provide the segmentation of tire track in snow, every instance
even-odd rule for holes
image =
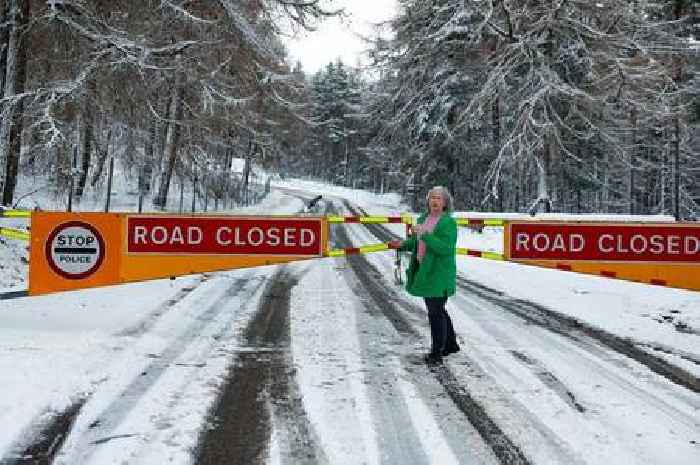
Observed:
[[[364,303],[363,310],[356,315],[357,332],[364,365],[364,381],[370,401],[370,410],[377,436],[377,444],[379,455],[386,462],[410,465],[422,465],[430,463],[429,457],[421,445],[421,441],[412,421],[404,396],[396,394],[396,386],[400,381],[400,362],[393,363],[391,349],[386,348],[395,339],[394,345],[414,337],[413,329],[407,321],[393,313],[393,307],[384,296],[379,295],[376,288],[367,286],[367,282],[376,279],[365,274],[365,270],[361,270],[356,257],[347,257],[352,271],[344,274],[349,286]],[[397,353],[396,360],[401,356]],[[382,343],[376,344],[379,339]]]
[[[86,399],[83,399],[70,405],[68,408],[54,416],[48,424],[44,425],[34,441],[22,451],[15,456],[4,459],[0,459],[0,465],[49,465],[53,460],[56,454],[63,444],[76,418]]]
[[[37,418],[28,430],[40,430],[35,439],[31,439],[29,445],[25,446],[24,451],[18,455],[19,458],[0,460],[0,465],[7,465],[5,464],[18,465],[26,463],[51,463],[65,441],[73,424],[81,409],[88,400],[84,398],[70,405],[62,412],[54,416],[47,424],[43,417]],[[202,274],[198,281],[181,289],[173,296],[163,302],[136,324],[115,334],[118,337],[140,337],[154,326],[165,313],[179,303],[210,278],[209,274]],[[23,456],[28,459],[19,459]]]
[[[273,432],[273,424],[279,426],[274,435],[282,443],[277,446],[281,455],[295,464],[308,465],[326,464],[327,460],[316,439],[316,435],[305,411],[290,353],[290,328],[289,319],[291,291],[300,278],[290,273],[288,266],[282,266],[268,283],[259,304],[258,310],[246,328],[243,340],[247,350],[240,353],[230,370],[223,390],[211,414],[211,427],[201,435],[196,455],[196,463],[200,465],[228,465],[232,463],[262,464],[266,461]]]
[[[570,449],[553,435],[547,426],[521,409],[517,402],[513,404],[504,412],[501,404],[496,406],[490,415],[485,406],[490,403],[491,396],[484,397],[484,387],[491,393],[494,381],[485,373],[478,369],[478,363],[463,352],[459,354],[459,364],[468,366],[469,382],[463,377],[464,371],[457,365],[453,369],[446,365],[432,368],[431,371],[451,400],[465,416],[470,423],[478,432],[502,464],[516,464],[529,463],[529,460],[501,428],[498,424],[503,424],[514,437],[518,437],[523,446],[527,443],[528,448],[534,447],[541,448],[547,452],[532,451],[531,453],[540,458],[552,453],[563,462],[577,463]],[[400,238],[384,227],[379,225],[367,225],[371,233],[381,241],[387,241]],[[514,428],[509,425],[514,411],[523,413],[520,425]],[[507,404],[511,404],[511,397],[506,393],[501,393],[504,397],[503,401]],[[358,211],[345,200],[345,205],[354,215]],[[425,365],[418,357],[413,357],[416,364]],[[466,383],[475,385],[470,389]],[[561,384],[560,389],[568,390]],[[460,376],[455,375],[460,371]]]
[[[510,350],[510,352],[516,359],[520,361],[526,366],[547,386],[552,390],[568,405],[580,413],[585,413],[587,409],[580,404],[572,392],[553,374],[549,371],[537,360],[521,351],[515,350]]]
[[[395,239],[402,239],[401,237],[393,233],[386,228],[379,224],[364,224],[367,228],[376,238],[382,242],[388,242]],[[367,216],[367,212],[359,206],[353,206],[347,199],[343,199],[342,201],[345,208],[350,211],[354,215],[358,215],[359,212],[362,216]]]
[[[239,352],[227,375],[222,391],[210,414],[209,427],[200,436],[194,460],[198,464],[219,464],[242,463],[249,464],[264,463],[273,446],[276,454],[284,454],[294,459],[294,463],[315,465],[328,463],[325,455],[316,441],[315,434],[303,406],[301,393],[295,377],[290,348],[291,341],[289,319],[291,290],[300,278],[289,273],[287,265],[281,265],[267,285],[257,311],[245,330],[243,339],[246,349]],[[277,188],[288,195],[298,198],[306,205],[311,198],[297,192]],[[282,423],[282,430],[273,431],[273,426]],[[276,440],[284,444],[270,444],[273,434]]]
[[[523,453],[489,416],[484,408],[459,382],[446,364],[430,369],[435,378],[441,385],[456,407],[460,410],[479,433],[481,437],[491,449],[502,465],[525,465],[530,463]],[[347,257],[355,277],[363,287],[356,291],[360,294],[366,294],[373,303],[378,312],[383,314],[401,336],[408,339],[417,340],[421,337],[420,333],[399,307],[408,308],[411,313],[420,313],[416,306],[400,299],[392,290],[388,290],[378,277],[382,274],[361,255],[355,255]],[[344,228],[338,228],[337,234],[342,243],[349,244],[350,240]],[[382,228],[382,235],[378,239],[383,241],[395,236]],[[357,211],[345,199],[344,204],[354,215]],[[369,228],[378,232],[377,228]]]
[[[640,363],[649,369],[678,385],[686,388],[696,393],[700,392],[700,378],[685,370],[649,353],[638,347],[634,341],[617,336],[599,328],[594,327],[573,317],[567,316],[529,301],[511,298],[501,292],[467,279],[462,276],[458,276],[458,286],[464,290],[494,304],[499,308],[517,316],[529,323],[539,326],[576,341],[595,340],[611,350],[626,356]]]
[[[116,333],[115,336],[120,337],[139,337],[147,332],[156,325],[162,316],[168,311],[183,300],[195,290],[210,279],[211,275],[206,273],[199,276],[196,282],[181,289],[173,296],[163,302],[137,323]]]
[[[120,424],[139,403],[142,398],[158,381],[161,377],[199,336],[210,325],[221,325],[216,320],[219,315],[232,310],[225,304],[243,292],[250,298],[262,283],[260,279],[236,278],[222,295],[197,316],[193,323],[189,325],[184,333],[172,340],[154,361],[133,378],[129,385],[97,415],[95,419],[74,438],[69,436],[71,449],[60,451],[53,462],[70,464],[75,463],[86,463],[97,447],[111,440],[128,436],[112,434]],[[223,333],[229,330],[227,324],[217,332]]]
[[[531,324],[507,312],[499,312],[498,306],[473,294],[459,291],[454,300],[454,321],[464,329],[470,328],[472,343],[468,345],[480,361],[478,368],[480,372],[486,371],[497,385],[514,397],[521,407],[518,411],[546,436],[563,442],[575,457],[586,457],[590,464],[609,456],[629,456],[633,462],[651,455],[650,461],[657,464],[666,441],[678,441],[679,453],[687,458],[689,451],[683,438],[695,439],[691,431],[699,426],[692,413],[700,405],[694,395],[655,377],[645,368],[592,340],[573,340],[544,328]],[[540,373],[542,367],[550,367],[559,380],[564,379],[573,389],[569,390],[566,385]],[[589,445],[600,437],[610,437],[599,449],[588,451]],[[543,387],[560,398],[563,402],[552,398]],[[581,412],[573,402],[582,406],[587,411]],[[528,354],[535,352],[542,363]]]

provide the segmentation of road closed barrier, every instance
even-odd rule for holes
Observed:
[[[87,213],[33,212],[29,278],[29,295],[139,281],[204,272],[266,265],[322,257],[327,245],[327,225],[322,218],[306,217],[200,216]]]
[[[370,244],[342,249],[328,250],[330,224],[347,223],[370,224],[395,223],[410,227],[413,221],[410,216],[319,217],[255,216],[200,216],[100,213],[32,212],[32,232],[0,227],[0,234],[20,240],[30,240],[29,295],[108,285],[212,271],[267,265],[323,257],[334,257],[386,251],[392,248],[388,243]],[[457,254],[579,272],[660,285],[700,290],[700,225],[692,223],[618,223],[483,219],[456,218],[460,226],[504,226],[504,254],[458,247]]]
[[[700,225],[692,223],[599,223],[587,222],[575,223],[532,221],[508,221],[505,228],[504,247],[507,260],[533,265],[605,276],[653,284],[700,290]]]

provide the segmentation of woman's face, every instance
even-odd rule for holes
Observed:
[[[428,201],[429,209],[431,213],[442,213],[444,209],[445,205],[445,201],[443,197],[441,192],[437,191],[429,192]]]

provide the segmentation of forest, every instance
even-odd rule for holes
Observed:
[[[253,164],[284,177],[308,177],[377,192],[398,191],[417,209],[423,192],[433,185],[446,185],[454,194],[457,209],[509,212],[664,214],[692,220],[700,216],[700,51],[699,0],[399,0],[397,15],[366,39],[366,64],[354,65],[336,60],[314,74],[290,60],[284,41],[300,31],[312,30],[329,16],[344,14],[329,0],[1,0],[0,5],[0,83],[2,114],[0,129],[0,204],[10,206],[33,190],[78,203],[84,195],[104,195],[110,163],[150,202],[144,210],[171,208],[183,185],[214,210],[250,203],[256,194]]]

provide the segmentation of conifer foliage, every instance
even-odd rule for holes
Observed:
[[[400,13],[393,23],[394,39],[375,50],[381,71],[382,104],[375,106],[374,119],[386,122],[370,145],[392,154],[395,163],[405,167],[404,182],[425,188],[440,183],[452,187],[465,208],[488,208],[519,211],[538,210],[673,213],[676,205],[679,216],[695,215],[700,194],[692,174],[697,166],[697,119],[693,117],[693,105],[697,105],[698,27],[696,2],[684,0],[600,0],[400,0]],[[676,202],[671,195],[677,185],[680,198]]]

